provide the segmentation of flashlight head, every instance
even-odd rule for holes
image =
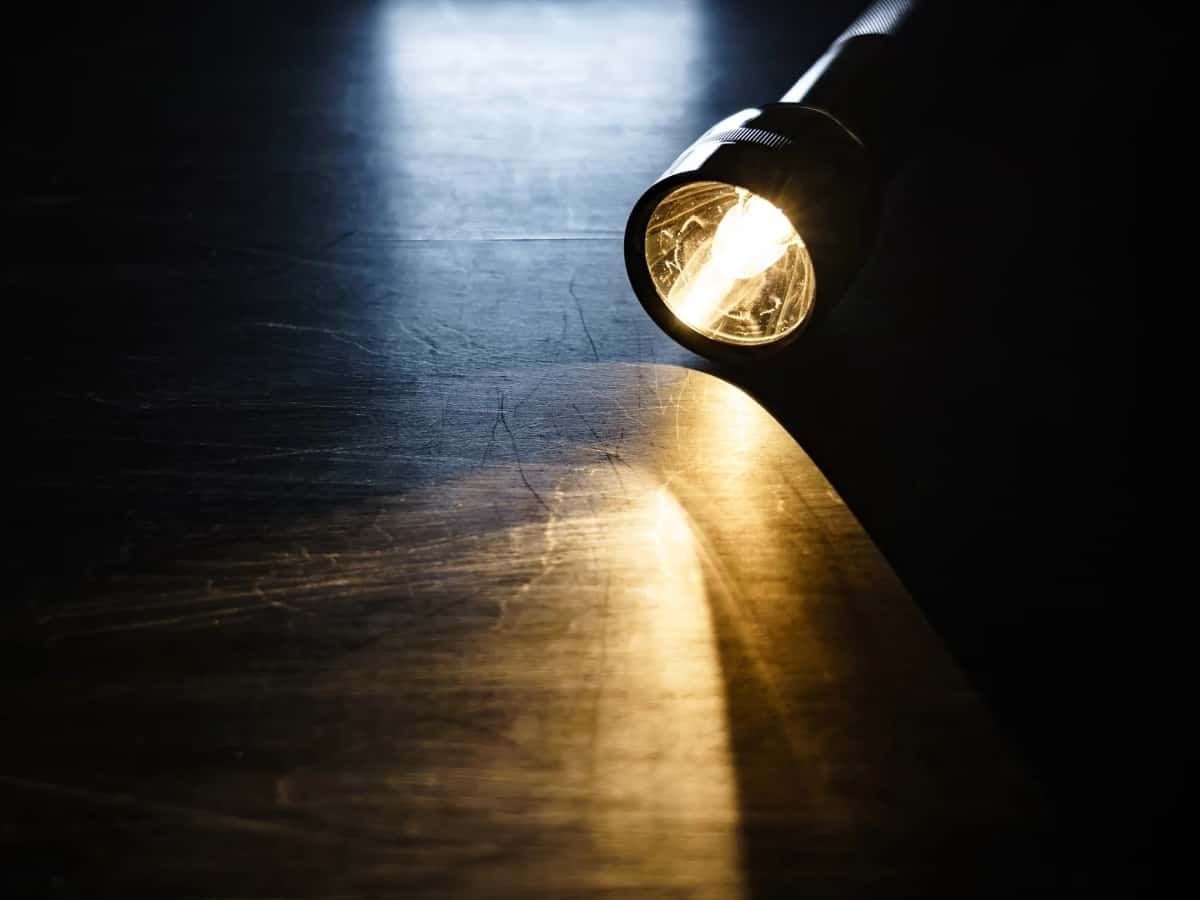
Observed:
[[[624,239],[627,268],[635,293],[654,320],[685,347],[710,358],[732,362],[760,361],[789,346],[833,305],[860,266],[875,227],[877,190],[874,169],[860,140],[829,114],[796,104],[781,103],[736,114],[714,126],[684,152],[633,207]]]

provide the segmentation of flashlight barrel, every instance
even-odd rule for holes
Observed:
[[[683,152],[634,205],[625,233],[625,257],[632,287],[650,316],[681,344],[706,357],[735,364],[762,364],[767,358],[779,356],[830,311],[857,275],[876,232],[882,186],[903,158],[927,95],[941,34],[952,0],[883,0],[870,5],[779,102],[740,111],[715,124]],[[681,214],[655,223],[658,206],[691,184],[709,189],[732,188],[760,197],[784,215],[802,241],[810,264],[812,291],[809,309],[800,320],[771,340],[738,342],[697,328],[676,312],[654,272],[684,269],[679,254],[689,247],[682,234],[689,223],[712,228],[716,223],[692,216],[679,225]],[[761,297],[763,309],[781,308],[780,296]]]
[[[834,118],[869,147],[878,165],[885,169],[901,155],[908,127],[914,119],[914,103],[927,93],[918,85],[927,66],[921,46],[927,27],[929,4],[910,0],[876,0],[834,42],[827,51],[782,98],[782,102],[818,109]]]

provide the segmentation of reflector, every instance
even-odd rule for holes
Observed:
[[[812,261],[804,242],[784,213],[770,202],[745,189],[718,182],[688,182],[665,196],[652,213],[646,230],[645,254],[650,275],[660,298],[677,318],[698,332],[714,340],[749,345],[774,341],[794,330],[811,310],[815,284]]]

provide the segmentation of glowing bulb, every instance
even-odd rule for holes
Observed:
[[[797,328],[811,310],[815,281],[807,248],[787,216],[769,201],[745,189],[718,182],[694,182],[683,185],[664,197],[649,220],[646,235],[646,262],[660,297],[675,316],[692,329],[717,340],[738,344],[757,344],[774,342]]]
[[[759,196],[740,191],[738,203],[729,209],[717,227],[713,241],[712,260],[729,278],[744,279],[759,274],[775,263],[785,253],[792,240],[802,243],[786,216],[777,208]]]
[[[736,203],[724,213],[712,236],[709,259],[697,254],[693,264],[700,267],[674,284],[668,304],[682,321],[699,330],[709,328],[736,307],[745,303],[747,294],[754,295],[758,289],[746,281],[761,274],[780,259],[792,243],[804,245],[785,215],[767,200],[738,188]]]

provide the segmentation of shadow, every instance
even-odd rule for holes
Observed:
[[[754,395],[807,451],[865,526],[1051,796],[1057,819],[1050,838],[1062,863],[1060,890],[1087,893],[1117,884],[1134,892],[1147,882],[1152,822],[1166,811],[1133,781],[1114,784],[1112,774],[1147,756],[1142,736],[1158,729],[1149,715],[1135,712],[1141,681],[1113,662],[1114,647],[1141,665],[1146,654],[1128,639],[1129,606],[1148,570],[1139,523],[1138,393],[1140,340],[1139,230],[1153,225],[1138,196],[1147,175],[1152,130],[1139,115],[1113,121],[1103,110],[1154,94],[1166,66],[1156,54],[1166,40],[1149,19],[1090,23],[1064,41],[1078,21],[1063,7],[1035,21],[1005,21],[1005,29],[969,44],[974,61],[949,48],[944,64],[961,77],[937,96],[907,160],[888,185],[879,233],[870,260],[832,315],[778,367],[722,374]],[[1114,710],[1131,717],[1113,733]],[[1100,63],[1124,56],[1127,63],[1104,70]]]
[[[689,478],[673,488],[688,521],[704,581],[725,698],[730,763],[737,789],[737,824],[745,897],[1014,896],[1052,880],[1040,800],[1010,757],[1008,747],[874,546],[791,437],[752,399],[724,382],[693,375],[694,394],[678,454],[665,454],[662,463],[672,468],[695,454],[711,463],[688,467]]]

